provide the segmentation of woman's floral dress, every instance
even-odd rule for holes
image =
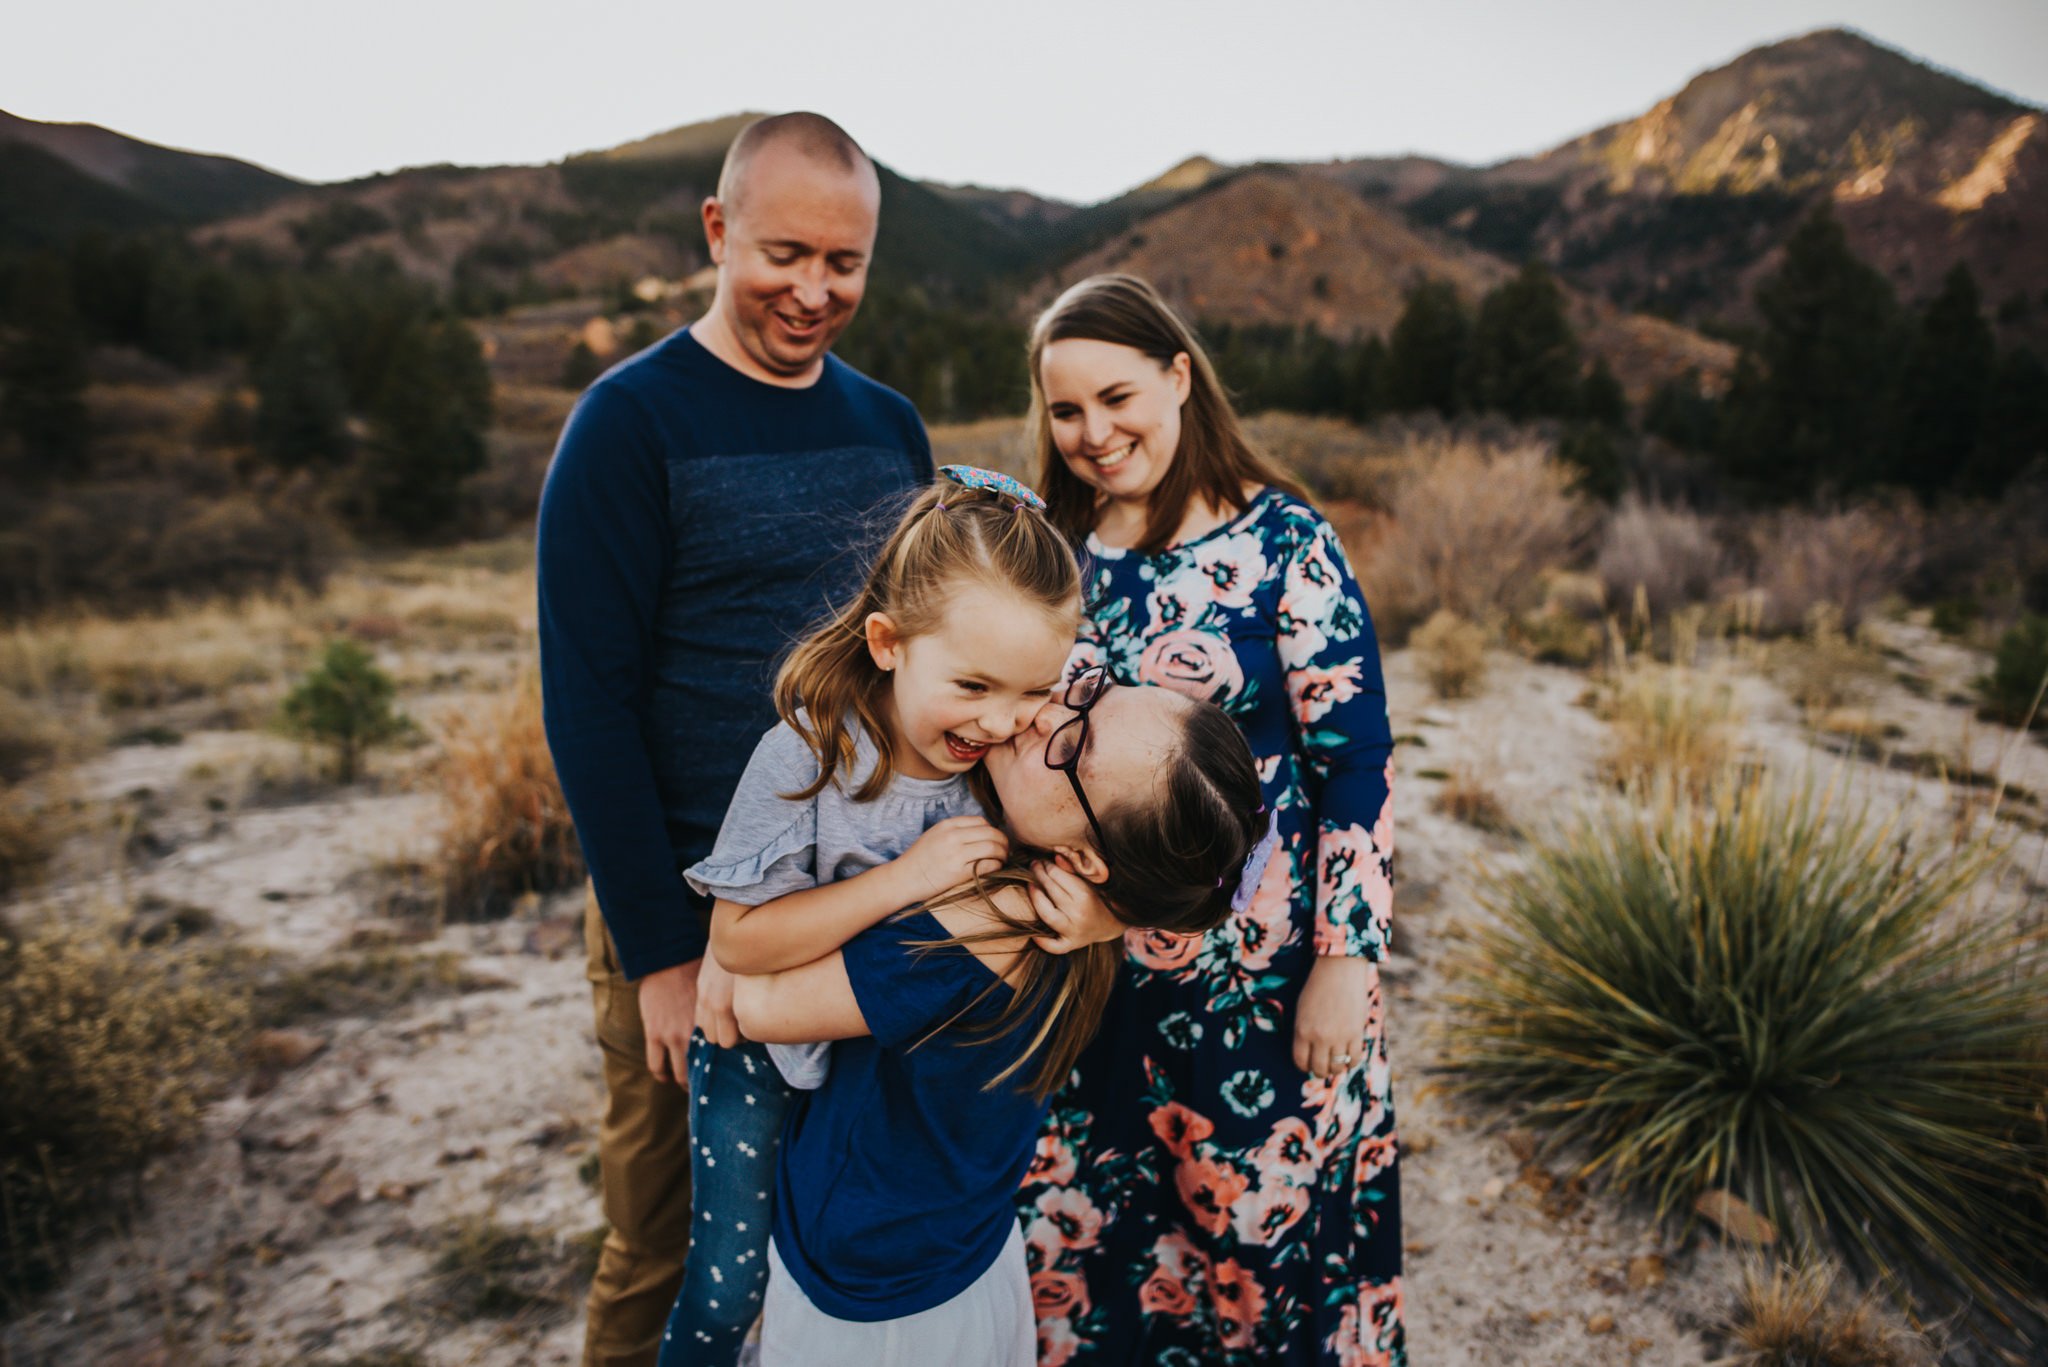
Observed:
[[[1097,1038],[1052,1106],[1020,1198],[1044,1367],[1100,1364],[1223,1367],[1233,1364],[1404,1365],[1395,1131],[1377,971],[1372,972],[1368,1054],[1334,1080],[1305,1075],[1291,1061],[1296,1002],[1318,954],[1380,959],[1387,948],[1391,902],[1391,739],[1378,652],[1368,613],[1335,533],[1309,505],[1269,488],[1232,522],[1153,557],[1090,544],[1089,615],[1068,670],[1105,662],[1117,683],[1162,685],[1222,704],[1246,733],[1283,841],[1247,911],[1202,938],[1132,931],[1123,975]]]

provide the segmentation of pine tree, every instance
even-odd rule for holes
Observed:
[[[0,355],[0,426],[17,436],[24,472],[35,476],[74,477],[85,472],[88,464],[88,421],[84,398],[88,377],[85,338],[72,298],[69,275],[55,257],[38,259],[23,275],[18,310],[19,332]]]
[[[1718,443],[1719,413],[1717,404],[1702,391],[1697,370],[1689,370],[1682,375],[1666,380],[1654,392],[1644,409],[1642,426],[1645,432],[1656,435],[1684,450],[1701,453],[1713,449]]]
[[[1345,415],[1358,422],[1368,422],[1387,409],[1386,394],[1388,351],[1386,344],[1377,333],[1352,349],[1348,371],[1345,382],[1347,398]]]
[[[2018,345],[2001,356],[1987,391],[1980,441],[1961,482],[1970,492],[1996,494],[2035,462],[2048,462],[2048,369],[2031,349]]]
[[[1885,428],[1899,351],[1898,309],[1888,282],[1854,255],[1839,224],[1824,205],[1800,224],[1788,242],[1783,266],[1758,286],[1754,298],[1764,324],[1753,349],[1745,349],[1730,388],[1723,427],[1724,459],[1730,471],[1765,493],[1792,497],[1825,488],[1847,491],[1879,481],[1887,474]]]
[[[1433,409],[1447,417],[1464,409],[1464,379],[1471,336],[1470,316],[1453,286],[1446,282],[1426,281],[1412,291],[1388,341],[1385,390],[1387,407],[1396,413]]]
[[[1546,266],[1533,258],[1511,279],[1491,290],[1482,300],[1471,344],[1471,396],[1476,407],[1497,411],[1517,420],[1569,414],[1576,406],[1580,360],[1579,344],[1566,314],[1563,294]]]
[[[1628,410],[1625,392],[1604,357],[1598,357],[1580,385],[1576,407],[1577,415],[1585,420],[1615,428],[1626,427],[1628,418]]]
[[[1922,314],[1896,390],[1897,413],[1891,430],[1896,444],[1892,472],[1900,482],[1925,497],[1949,486],[1970,463],[1979,443],[1986,397],[1995,364],[1995,344],[1990,325],[1982,314],[1978,289],[1967,266],[1959,263],[1947,274],[1941,291]]]
[[[332,465],[344,462],[350,453],[346,387],[327,332],[319,317],[307,309],[295,314],[269,355],[254,369],[258,406],[255,428],[258,450],[271,462],[287,469],[316,464]]]
[[[376,521],[407,535],[422,536],[444,527],[456,513],[462,481],[485,468],[487,457],[483,434],[491,413],[490,379],[474,336],[459,320],[417,318],[399,334],[371,413],[376,436],[367,470],[371,511]]]

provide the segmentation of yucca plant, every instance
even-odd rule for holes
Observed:
[[[2048,1149],[2036,1111],[2048,1097],[2048,1062],[2038,1044],[2048,1027],[2039,931],[1975,912],[1966,895],[1996,857],[1985,843],[1945,849],[1843,802],[1840,787],[1804,780],[1785,789],[1756,773],[1724,778],[1702,796],[1669,779],[1588,811],[1536,846],[1526,869],[1493,876],[1484,895],[1500,920],[1474,940],[1456,996],[1448,1062],[1462,1088],[1506,1101],[1624,1191],[1652,1196],[1661,1216],[1687,1211],[1703,1191],[1729,1190],[1763,1213],[1799,1247],[1831,1243],[1863,1271],[1931,1273],[1980,1295],[2029,1295],[2048,1247]]]

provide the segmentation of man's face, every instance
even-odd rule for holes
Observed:
[[[744,354],[770,381],[801,379],[821,365],[823,357],[853,317],[863,295],[877,228],[879,191],[873,176],[809,158],[783,144],[760,149],[745,170],[743,185],[730,204],[708,199],[703,212],[712,258],[721,268],[719,299],[726,322]]]

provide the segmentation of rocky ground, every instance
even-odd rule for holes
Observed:
[[[577,1360],[581,1293],[601,1218],[592,1184],[599,1081],[582,966],[577,894],[527,900],[501,922],[447,926],[422,913],[408,873],[430,856],[438,816],[432,794],[401,780],[409,760],[389,760],[384,778],[344,790],[257,780],[296,763],[290,744],[247,732],[197,730],[170,744],[115,747],[60,775],[80,810],[126,814],[118,852],[103,823],[74,841],[55,884],[11,908],[13,916],[87,916],[95,906],[212,912],[209,936],[265,965],[371,964],[367,1007],[308,1012],[262,1041],[259,1064],[207,1113],[201,1138],[147,1172],[139,1214],[81,1249],[61,1286],[0,1330],[0,1361],[22,1367],[92,1364],[543,1364]],[[1397,949],[1386,970],[1402,1136],[1409,1334],[1417,1364],[1707,1364],[1717,1323],[1732,1308],[1738,1258],[1705,1232],[1664,1227],[1537,1157],[1516,1119],[1456,1098],[1440,1068],[1452,959],[1488,914],[1474,897],[1484,875],[1521,858],[1522,837],[1479,830],[1436,809],[1446,772],[1489,786],[1511,820],[1539,827],[1595,798],[1607,726],[1587,707],[1587,675],[1494,652],[1478,695],[1450,703],[1432,698],[1412,651],[1388,660],[1400,769]],[[1862,706],[1888,734],[1882,752],[1933,755],[2048,793],[2048,750],[1973,719],[1957,700],[1983,658],[1907,623],[1884,623]],[[1900,807],[1931,823],[1986,820],[1980,791],[1864,759],[1838,760],[1754,655],[1722,665],[1743,709],[1743,745],[1777,768],[1840,767],[1875,806]],[[2014,846],[1997,895],[2039,896],[2044,846],[2038,805],[2013,795],[1999,827]],[[520,661],[511,648],[407,704],[417,713],[462,705],[465,687],[495,687]]]

